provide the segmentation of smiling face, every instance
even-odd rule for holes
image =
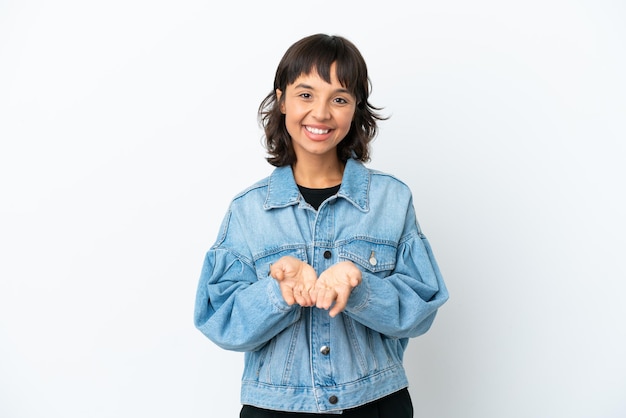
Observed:
[[[309,159],[330,159],[337,160],[336,147],[349,132],[356,107],[356,98],[338,82],[336,75],[335,63],[331,65],[331,83],[327,82],[314,71],[309,74],[302,74],[291,84],[287,85],[285,92],[276,90],[277,98],[282,101],[281,110],[285,117],[286,128],[291,138],[294,150],[298,161]]]

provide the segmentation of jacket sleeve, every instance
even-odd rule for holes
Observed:
[[[388,276],[382,277],[362,268],[362,283],[353,290],[344,312],[360,323],[376,331],[391,337],[402,338],[416,337],[428,331],[434,320],[438,309],[448,300],[449,295],[429,242],[420,229],[411,203],[408,209],[402,238],[398,247],[394,269]]]
[[[290,306],[283,300],[277,281],[270,277],[259,279],[251,260],[245,256],[241,248],[236,251],[221,245],[228,234],[238,233],[229,228],[230,211],[224,220],[220,239],[206,254],[197,289],[194,313],[194,324],[205,336],[224,349],[236,351],[254,351],[260,348],[268,341],[300,318],[301,310],[297,305]]]

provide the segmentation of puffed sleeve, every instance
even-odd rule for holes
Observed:
[[[243,244],[234,248],[227,244],[231,234],[236,242],[241,242],[239,236],[242,232],[238,231],[237,222],[232,222],[233,214],[230,209],[223,222],[220,234],[216,243],[206,254],[201,272],[196,294],[194,314],[194,324],[205,336],[224,349],[236,351],[255,351],[276,335],[299,319],[301,310],[297,305],[290,306],[283,300],[277,281],[270,277],[259,279],[253,263]]]
[[[418,225],[411,200],[410,199],[402,237],[397,248],[392,271],[385,277],[362,268],[362,283],[353,290],[345,310],[345,313],[364,325],[376,331],[391,337],[402,338],[416,337],[426,332],[434,321],[437,311],[448,299],[449,295],[429,242]]]

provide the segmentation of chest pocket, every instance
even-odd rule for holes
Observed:
[[[258,279],[261,280],[269,277],[270,266],[284,256],[291,256],[307,263],[306,248],[304,245],[296,245],[294,246],[283,247],[267,250],[262,253],[255,255],[254,262]]]
[[[354,239],[339,247],[339,258],[351,261],[363,269],[375,273],[380,273],[379,275],[383,277],[387,276],[395,267],[397,249],[395,245],[383,243],[374,242],[363,239]]]

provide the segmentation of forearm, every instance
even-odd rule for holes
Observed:
[[[415,337],[427,331],[432,323],[438,309],[448,298],[447,291],[425,287],[412,279],[398,275],[390,276],[382,279],[370,273],[363,273],[363,282],[352,291],[345,313],[364,325],[376,331],[391,337],[404,338]]]
[[[265,344],[268,340],[299,319],[301,309],[296,305],[291,307],[283,300],[277,282],[270,277],[259,280],[252,268],[236,260],[230,260],[225,263],[213,254],[207,256],[197,292],[194,316],[195,326],[205,335],[222,348],[237,351],[252,351]]]

